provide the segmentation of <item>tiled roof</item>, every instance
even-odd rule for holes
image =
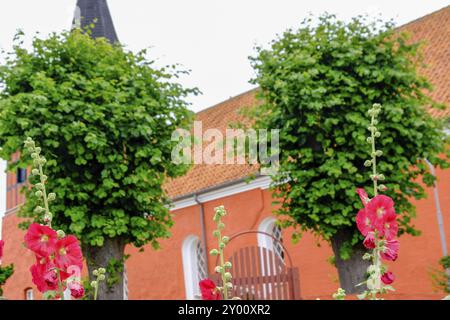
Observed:
[[[77,9],[75,19],[73,20],[80,19],[81,28],[88,26],[94,22],[94,27],[92,31],[92,37],[94,38],[105,37],[112,43],[118,42],[118,38],[114,26],[106,0],[77,0]]]
[[[420,71],[434,84],[434,90],[430,96],[436,101],[450,105],[450,6],[449,6],[400,27],[399,30],[409,32],[412,36],[412,41],[425,41],[425,46],[423,50],[425,63],[428,67]],[[165,187],[170,197],[174,198],[200,191],[229,182],[244,178],[256,172],[256,168],[245,165],[204,165],[195,165],[186,175],[168,182]],[[230,123],[239,120],[238,111],[243,107],[256,105],[255,90],[251,90],[197,113],[196,120],[203,121],[203,132],[209,128],[219,128],[223,133]],[[445,117],[450,115],[449,107],[445,110],[429,110],[432,115],[438,117]]]
[[[400,31],[405,31],[411,35],[411,41],[421,41],[425,44],[423,48],[424,61],[427,67],[420,70],[421,74],[427,77],[432,84],[434,90],[428,95],[436,101],[447,105],[446,110],[439,110],[433,109],[429,111],[433,116],[440,117],[446,117],[450,116],[450,27],[450,6],[448,6],[404,25],[399,28]]]
[[[244,164],[232,164],[214,165],[200,164],[193,166],[187,174],[168,182],[165,187],[170,197],[174,198],[216,186],[228,181],[233,181],[248,176],[257,170],[255,168]],[[226,129],[230,127],[230,123],[241,121],[245,118],[238,114],[242,108],[254,106],[256,102],[255,95],[255,90],[251,90],[197,113],[196,117],[196,121],[202,121],[203,129],[203,133],[209,128],[218,128],[224,135]],[[204,142],[204,146],[209,144]]]

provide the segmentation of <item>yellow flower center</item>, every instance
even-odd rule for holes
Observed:
[[[382,207],[378,209],[377,210],[377,215],[379,218],[383,216],[385,211],[383,207]]]
[[[65,248],[61,248],[59,251],[60,255],[66,255],[66,251]]]
[[[48,242],[49,238],[48,235],[42,235],[41,237],[41,241],[44,242]]]

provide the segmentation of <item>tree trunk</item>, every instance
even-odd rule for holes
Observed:
[[[110,261],[114,261],[121,266],[121,270],[117,270],[112,274],[106,273],[106,281],[100,281],[97,298],[99,300],[123,300],[124,298],[123,268],[124,258],[124,250],[125,246],[122,239],[114,238],[106,238],[104,242],[103,246],[87,246],[83,248],[87,262],[90,282],[98,278],[91,273],[95,270],[102,267],[106,269]],[[114,278],[118,279],[112,284],[107,284],[108,279],[112,279]]]
[[[351,294],[360,293],[366,290],[366,286],[363,285],[356,287],[356,285],[366,280],[367,269],[371,261],[363,260],[362,257],[367,251],[361,242],[353,247],[352,254],[350,258],[346,260],[342,260],[340,256],[340,249],[344,242],[350,242],[353,234],[353,229],[341,229],[331,239],[332,248],[335,255],[336,266],[338,270],[340,284],[341,288],[345,290],[347,294]]]

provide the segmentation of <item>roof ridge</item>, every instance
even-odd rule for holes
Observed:
[[[248,90],[247,90],[229,98],[215,104],[199,111],[195,113],[197,114],[197,115],[201,113],[209,110],[220,106],[221,105],[226,102],[232,101],[241,97],[253,91],[255,91],[259,89],[259,86],[256,87]]]
[[[450,10],[450,5],[448,5],[446,6],[441,8],[435,11],[433,11],[423,16],[417,18],[408,22],[397,27],[395,28],[397,29],[401,29],[410,25],[421,21],[427,19],[436,14],[440,13],[441,11]]]

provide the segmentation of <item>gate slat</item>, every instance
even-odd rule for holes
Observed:
[[[257,267],[256,262],[257,264],[257,258],[256,247],[252,246],[250,251],[252,266],[252,276],[254,280],[254,290],[255,292],[254,299],[260,299],[259,294],[260,296],[259,280],[259,276],[257,271]]]

